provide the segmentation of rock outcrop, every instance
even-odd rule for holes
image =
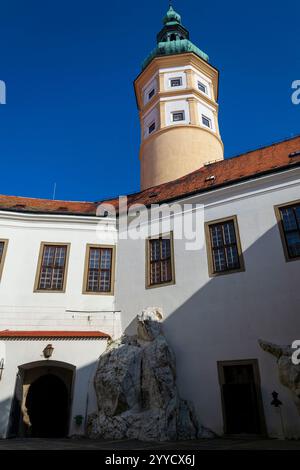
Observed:
[[[282,385],[286,386],[291,391],[293,399],[297,407],[299,415],[300,413],[300,365],[293,364],[292,359],[292,355],[296,351],[289,346],[282,346],[261,340],[259,340],[259,344],[264,351],[268,352],[277,358],[278,369],[279,375],[279,379]]]
[[[192,439],[199,437],[213,437],[213,434],[198,424],[190,405],[179,397],[176,382],[176,374],[175,357],[167,342],[162,330],[161,320],[162,314],[159,308],[149,308],[137,317],[137,334],[133,336],[124,336],[120,339],[109,344],[106,351],[100,356],[98,367],[95,378],[95,384],[98,406],[98,413],[89,416],[88,436],[108,439],[121,439],[125,438],[149,441],[160,441]]]

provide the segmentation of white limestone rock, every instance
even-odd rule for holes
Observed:
[[[300,413],[300,365],[293,364],[292,359],[292,355],[294,351],[290,346],[282,346],[261,340],[259,340],[259,344],[264,351],[268,352],[277,358],[278,369],[279,375],[279,379],[282,385],[286,386],[291,391],[293,399],[297,408],[299,415]]]
[[[120,439],[124,438],[148,441],[160,441],[193,439],[199,437],[213,437],[213,433],[201,427],[197,422],[191,408],[187,402],[180,399],[176,384],[176,368],[174,355],[167,342],[162,330],[162,311],[158,308],[146,308],[137,318],[137,335],[130,337],[125,335],[120,339],[109,344],[106,351],[100,356],[98,367],[95,378],[95,386],[97,397],[98,413],[89,416],[88,435],[95,438],[114,439]]]

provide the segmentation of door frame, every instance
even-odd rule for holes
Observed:
[[[224,366],[232,366],[247,365],[251,365],[253,369],[254,382],[257,399],[258,413],[261,432],[258,434],[250,434],[253,436],[267,436],[267,430],[265,420],[264,410],[261,391],[261,384],[259,368],[259,364],[257,359],[244,359],[240,360],[233,360],[217,361],[218,376],[220,389],[222,407],[223,425],[223,434],[229,436],[233,434],[227,432],[227,425],[225,405],[222,387],[225,383],[224,370]],[[240,436],[240,434],[235,434],[235,436]]]
[[[73,398],[75,382],[76,366],[65,362],[50,360],[46,361],[36,361],[24,364],[18,366],[18,371],[16,379],[14,397],[12,401],[8,430],[8,437],[28,437],[26,431],[26,425],[24,421],[24,416],[26,419],[26,409],[25,405],[28,391],[31,384],[38,378],[47,374],[50,370],[55,375],[55,370],[67,370],[71,375],[71,379],[68,385],[63,378],[58,373],[57,375],[65,384],[67,388],[69,396],[69,403],[68,410],[69,414],[68,423],[68,430],[67,435],[70,434],[72,415]],[[37,373],[33,380],[26,384],[27,374],[34,371]]]

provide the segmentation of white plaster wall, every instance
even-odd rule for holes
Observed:
[[[210,80],[202,74],[200,75],[199,73],[195,73],[193,74],[194,80],[194,85],[197,90],[204,95],[208,96],[210,99],[212,96],[211,89],[212,87],[211,80]],[[198,82],[199,81],[205,85],[207,89],[207,94],[198,89]]]
[[[69,435],[84,433],[85,421],[80,427],[75,425],[74,416],[81,415],[85,418],[97,409],[96,398],[93,384],[93,380],[97,366],[99,356],[105,351],[107,340],[45,340],[29,340],[5,341],[6,349],[5,365],[0,383],[0,438],[5,438],[8,430],[8,425],[11,405],[14,394],[17,374],[19,366],[25,364],[42,360],[47,364],[48,360],[44,359],[42,351],[50,341],[54,348],[51,360],[63,362],[70,364],[76,367],[75,372],[75,379],[73,385],[72,403],[70,420]]]
[[[2,212],[0,216],[0,237],[9,240],[0,286],[0,330],[9,329],[59,329],[78,330],[99,329],[113,336],[119,336],[119,312],[115,312],[115,303],[113,295],[83,295],[82,291],[86,248],[86,244],[116,244],[117,236],[114,226],[108,221],[97,222],[88,218],[70,217],[50,217],[10,214]],[[67,276],[66,292],[52,293],[34,292],[34,285],[41,241],[48,242],[64,242],[71,243]]]
[[[299,199],[300,189],[300,170],[295,170],[255,180],[198,196],[187,201],[205,205],[205,220],[209,221],[237,214],[246,271],[210,278],[208,272],[206,245],[196,251],[186,251],[184,240],[174,240],[176,281],[175,285],[145,290],[145,240],[119,241],[118,251],[116,305],[122,309],[122,327],[131,333],[134,329],[134,317],[146,306],[162,306],[165,315],[164,330],[176,355],[179,388],[182,396],[192,401],[203,424],[221,434],[223,430],[220,387],[218,382],[217,361],[249,359],[258,359],[261,378],[261,386],[267,429],[270,436],[282,436],[279,412],[270,405],[272,391],[276,389],[283,404],[282,410],[287,437],[300,437],[300,420],[288,390],[279,383],[275,358],[260,349],[257,342],[259,338],[281,344],[288,344],[300,336],[300,318],[299,314],[300,296],[299,283],[300,261],[286,263],[273,206]]]
[[[200,102],[198,102],[198,109],[199,117],[198,115],[200,127],[201,126],[207,129],[207,125],[206,127],[202,122],[202,114],[210,119],[212,124],[211,130],[215,132],[216,132],[215,114],[214,114],[213,110],[209,107]]]
[[[157,79],[156,77],[152,79],[150,83],[149,82],[143,90],[143,99],[144,105],[148,103],[154,97],[157,92],[158,87],[157,84]],[[155,92],[155,93],[153,97],[149,99],[149,94],[154,88]]]
[[[149,131],[149,127],[154,121],[155,125],[155,130],[157,130],[159,126],[159,115],[157,107],[155,107],[145,115],[144,119],[143,130],[143,137],[144,139],[148,137],[150,135]]]
[[[165,73],[164,76],[164,89],[167,91],[174,91],[186,89],[187,85],[185,72],[181,70],[181,71],[173,69],[175,70],[173,72]],[[176,78],[181,78],[182,83],[180,86],[172,87],[170,81],[170,80]]]
[[[189,105],[187,100],[173,100],[165,103],[165,114],[166,124],[167,126],[174,125],[178,125],[189,124],[190,122]],[[185,119],[181,121],[177,121],[173,122],[172,117],[172,113],[175,112],[181,112],[179,111],[184,111],[185,117]]]

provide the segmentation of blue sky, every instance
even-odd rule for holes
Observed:
[[[2,0],[0,4],[0,79],[7,83],[7,105],[0,105],[0,138],[1,182],[0,193],[5,194],[52,198],[53,186],[57,183],[56,199],[79,200],[98,200],[105,197],[137,191],[139,187],[139,162],[138,157],[140,138],[139,122],[132,82],[140,71],[140,64],[154,46],[156,34],[161,28],[161,21],[168,7],[168,0],[101,2],[97,0]],[[210,56],[210,62],[220,70],[220,127],[227,157],[300,133],[300,107],[291,103],[291,82],[300,78],[300,58],[299,35],[300,2],[295,0],[280,2],[257,0],[249,2],[228,1],[201,2],[194,0],[174,0],[174,7],[182,15],[183,23],[190,31],[192,41]]]

